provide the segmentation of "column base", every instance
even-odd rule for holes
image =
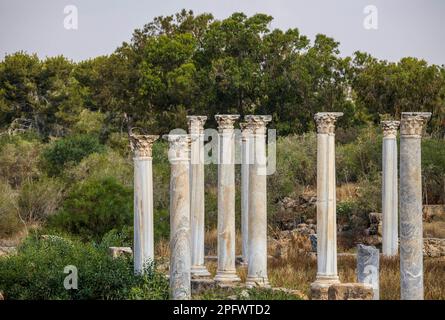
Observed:
[[[328,300],[328,290],[331,285],[340,283],[338,276],[333,276],[317,275],[315,282],[311,283],[310,287],[311,295],[311,299],[314,300]]]
[[[240,282],[241,280],[237,274],[236,275],[236,271],[217,271],[217,273],[214,279],[214,281],[221,283],[227,283]]]
[[[211,276],[210,272],[207,269],[205,265],[193,265],[191,268],[191,274],[192,278],[207,278]]]
[[[246,280],[246,287],[250,288],[257,287],[267,288],[271,288],[271,286],[267,278],[261,277],[250,277],[248,276]]]

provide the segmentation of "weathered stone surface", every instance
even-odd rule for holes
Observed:
[[[313,300],[328,300],[328,296],[329,284],[323,284],[315,282],[311,284],[310,291],[310,299]]]
[[[338,282],[337,263],[337,236],[336,213],[336,182],[335,159],[335,122],[344,114],[333,112],[322,112],[315,115],[315,119],[317,127],[317,233],[318,240],[317,247],[317,272],[316,283],[332,284]]]
[[[382,236],[382,254],[389,256],[394,256],[398,254],[398,176],[397,153],[397,133],[400,122],[398,121],[382,121],[382,125],[384,137],[382,147],[382,166],[383,170],[382,177],[382,224],[377,224],[377,231],[380,236]]]
[[[251,132],[251,147],[253,148],[252,155],[253,159],[249,167],[249,203],[248,208],[249,212],[248,231],[248,272],[246,282],[247,287],[259,286],[264,287],[270,287],[267,272],[267,168],[266,145],[266,125],[272,120],[271,116],[253,115],[247,115],[245,119]]]
[[[252,161],[252,150],[250,142],[252,130],[249,127],[247,122],[239,123],[242,131],[241,136],[241,156],[242,160],[241,167],[241,226],[242,248],[242,255],[243,259],[242,263],[247,266],[248,260],[248,239],[249,203],[249,171],[250,165]]]
[[[114,258],[116,258],[122,256],[131,256],[133,253],[132,249],[129,247],[109,247],[109,254]]]
[[[424,238],[423,252],[424,256],[430,257],[433,258],[444,257],[445,255],[445,239],[431,238]]]
[[[329,287],[328,292],[328,300],[373,300],[373,290],[372,286],[368,284],[358,283],[338,283],[340,284],[335,284]]]
[[[0,290],[0,300],[4,300],[4,296],[2,292]]]
[[[423,271],[423,247],[422,198],[421,153],[421,137],[424,126],[432,113],[402,113],[401,124],[400,153],[400,263],[401,285],[401,300],[423,300],[424,296]]]
[[[374,300],[379,300],[379,250],[374,247],[366,246],[359,244],[357,247],[357,280],[359,283],[363,283],[371,285],[373,289],[374,295]]]
[[[313,252],[317,252],[317,234],[311,234],[309,237],[311,244],[312,253]]]
[[[198,295],[208,290],[212,290],[216,288],[216,283],[213,279],[199,278],[192,278],[191,281],[191,291],[193,295]]]
[[[170,298],[176,300],[186,300],[191,298],[191,249],[190,226],[190,207],[189,162],[189,145],[190,139],[188,135],[170,135],[166,136],[169,142],[169,160],[171,165],[170,186],[170,267],[170,275],[169,279],[170,283]]]
[[[240,281],[235,269],[235,172],[235,163],[234,124],[237,119],[239,119],[239,115],[216,115],[215,118],[218,123],[218,128],[219,132],[218,137],[219,141],[218,174],[218,241],[217,245],[218,259],[217,273],[214,280],[221,282],[236,282]]]
[[[191,258],[192,264],[191,271],[193,277],[209,277],[210,275],[204,263],[204,259],[205,215],[204,182],[204,125],[207,119],[207,116],[188,116],[189,132],[192,138],[190,154],[190,179],[191,223]]]
[[[1,247],[0,248],[0,256],[4,256],[8,255],[15,254],[17,251],[16,247],[7,247],[3,246]]]
[[[154,260],[153,215],[153,188],[152,165],[152,144],[160,137],[156,135],[138,135],[130,134],[130,146],[134,154],[133,160],[134,162],[134,270],[135,274],[139,274],[143,272],[146,265]]]

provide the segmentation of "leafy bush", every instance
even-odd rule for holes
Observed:
[[[56,213],[62,200],[62,193],[64,186],[60,181],[50,178],[42,178],[44,179],[29,181],[24,183],[21,188],[18,200],[19,211],[22,219],[29,222],[45,221],[50,216]]]
[[[103,153],[94,153],[86,157],[76,166],[68,169],[65,173],[66,180],[73,182],[78,182],[89,179],[99,179],[107,177],[113,177],[120,183],[126,186],[131,187],[133,184],[133,177],[134,179],[132,162],[122,157],[116,151],[108,150]]]
[[[37,236],[31,236],[18,248],[18,254],[0,258],[0,291],[4,292],[6,299],[131,299],[168,299],[168,283],[165,277],[155,271],[154,266],[148,266],[144,276],[134,276],[133,271],[133,262],[131,258],[121,257],[113,259],[107,252],[104,245],[95,246],[89,243],[85,244],[75,240],[69,240],[55,236],[50,236],[40,240]],[[64,284],[65,277],[64,268],[69,265],[76,266],[78,273],[78,289],[65,289]]]
[[[13,188],[17,188],[25,181],[29,181],[36,177],[38,177],[41,173],[38,167],[38,160],[42,148],[42,144],[35,140],[28,141],[23,139],[20,136],[5,140],[3,144],[0,147],[0,177],[8,182]]]
[[[89,180],[75,185],[68,195],[62,206],[61,211],[50,219],[49,226],[78,235],[87,240],[98,240],[106,233],[112,229],[118,229],[131,224],[133,214],[133,192],[131,188],[125,187],[112,177]]]
[[[18,214],[17,201],[17,196],[8,183],[0,181],[0,237],[4,237],[13,235],[16,232],[20,230],[21,225]]]
[[[49,175],[59,175],[66,167],[78,164],[85,157],[93,153],[100,153],[104,151],[104,147],[96,136],[82,134],[84,135],[74,135],[63,138],[52,143],[43,153],[44,165],[46,170]]]
[[[445,140],[443,140],[426,138],[422,140],[422,161],[423,189],[424,203],[429,204],[440,203],[445,204]]]

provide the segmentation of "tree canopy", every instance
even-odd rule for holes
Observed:
[[[249,17],[242,13],[235,13],[223,20],[217,20],[210,13],[196,15],[191,11],[183,10],[175,15],[156,18],[142,28],[134,31],[131,41],[125,42],[111,54],[75,63],[62,56],[52,57],[41,60],[34,54],[19,52],[7,55],[0,63],[0,129],[5,130],[19,130],[32,128],[44,137],[65,135],[79,128],[85,116],[96,113],[103,123],[101,134],[116,131],[125,131],[132,127],[142,127],[153,133],[163,133],[178,127],[186,128],[186,114],[201,114],[209,116],[210,126],[216,113],[269,114],[273,115],[273,125],[280,135],[305,132],[313,129],[313,113],[320,111],[342,111],[346,115],[340,120],[344,128],[378,122],[383,114],[398,118],[403,111],[428,111],[434,113],[427,130],[440,138],[445,135],[445,66],[430,65],[424,60],[408,57],[396,62],[381,61],[365,53],[357,52],[351,57],[340,57],[339,42],[319,33],[312,42],[296,28],[286,30],[270,29],[271,15],[257,14]]]

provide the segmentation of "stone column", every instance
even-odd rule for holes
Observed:
[[[248,219],[249,195],[249,166],[251,162],[249,138],[250,138],[251,131],[246,123],[240,123],[241,131],[241,157],[242,161],[241,166],[241,222],[242,244],[242,264],[247,266],[248,260],[248,225],[249,217]]]
[[[395,256],[398,252],[398,177],[397,154],[397,132],[400,122],[398,121],[382,121],[381,123],[383,131],[382,160],[382,167],[383,171],[382,178],[382,226],[383,228],[382,253],[387,256]]]
[[[146,266],[153,261],[154,257],[153,217],[153,189],[152,166],[152,144],[160,137],[155,135],[137,135],[131,134],[129,138],[131,148],[134,154],[134,246],[134,273],[139,274],[143,273]]]
[[[204,263],[205,215],[204,180],[204,125],[207,119],[207,116],[188,116],[189,132],[191,136],[191,156],[190,179],[191,203],[191,245],[192,251],[191,253],[192,265],[191,269],[192,277],[209,277],[210,275]]]
[[[218,124],[219,134],[218,147],[219,145],[218,170],[218,242],[217,246],[218,256],[218,262],[217,273],[215,277],[215,281],[228,283],[241,281],[236,272],[235,263],[235,171],[234,163],[235,158],[234,133],[234,123],[239,117],[239,115],[216,115],[215,117]]]
[[[422,212],[422,192],[421,169],[421,137],[424,126],[432,113],[415,112],[417,113],[402,113],[400,131],[401,135],[400,142],[400,263],[401,285],[401,296],[402,300],[421,300],[424,298],[423,275],[423,235]]]
[[[169,159],[171,166],[170,189],[170,288],[170,298],[176,300],[185,300],[191,298],[191,262],[190,217],[190,200],[189,177],[189,144],[190,137],[187,135],[168,135],[164,137],[169,140]]]
[[[372,246],[367,246],[360,244],[357,247],[357,282],[371,285],[373,289],[373,300],[379,300],[379,250]]]
[[[336,203],[336,183],[335,160],[335,124],[337,120],[344,113],[334,112],[323,112],[315,114],[315,119],[317,126],[317,273],[316,280],[311,286],[313,290],[322,290],[327,292],[327,288],[332,284],[339,283],[337,268]]]
[[[245,118],[251,131],[251,143],[253,146],[253,158],[249,170],[249,200],[248,251],[249,255],[248,260],[248,273],[246,283],[247,287],[259,286],[266,287],[270,287],[267,272],[267,168],[266,145],[266,124],[271,121],[271,116],[264,116],[248,115]]]

